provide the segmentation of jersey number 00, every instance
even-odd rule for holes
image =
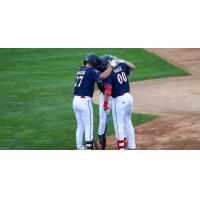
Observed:
[[[124,82],[127,82],[127,77],[125,73],[123,71],[122,73],[117,75],[118,82],[121,84]]]

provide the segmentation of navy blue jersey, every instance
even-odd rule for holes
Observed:
[[[103,81],[99,83],[97,83],[97,85],[98,87],[101,92],[104,93],[104,81]]]
[[[107,82],[109,81],[106,81],[102,80],[101,82],[97,82],[97,85],[100,91],[104,94],[105,90],[105,85],[109,84]]]
[[[113,70],[109,77],[105,80],[104,79],[105,84],[104,82],[105,85],[108,84],[112,85],[112,97],[115,98],[124,94],[125,93],[129,92],[130,90],[128,78],[128,76],[130,72],[128,65],[124,63],[119,63]]]
[[[101,73],[96,70],[97,69],[92,68],[88,68],[84,66],[83,67],[82,66],[78,72],[77,71],[76,77],[77,75],[75,83],[74,95],[79,96],[87,96],[92,97],[94,92],[94,87],[95,81],[98,82],[99,82],[99,77]]]

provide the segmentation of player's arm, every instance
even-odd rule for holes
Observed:
[[[111,76],[113,75],[109,76],[105,81],[104,79],[104,103],[103,108],[104,106],[104,112],[105,110],[108,114],[109,113],[109,109],[108,104],[109,98],[112,94],[112,78]]]
[[[108,78],[111,73],[113,69],[117,64],[115,60],[112,61],[107,64],[107,68],[104,72],[99,74],[98,77],[98,82],[101,82],[99,81],[104,80]]]
[[[104,108],[104,111],[109,111],[108,103],[109,99],[110,95],[111,97],[112,91],[112,85],[110,84],[106,84],[104,87],[104,95],[105,93],[104,98],[104,106],[103,104]]]
[[[108,77],[111,73],[113,68],[110,64],[107,69],[102,73],[100,74],[99,78],[103,80],[104,79],[108,78]]]
[[[116,61],[116,62],[120,63],[124,63],[128,66],[129,70],[133,71],[134,70],[136,69],[136,66],[132,63],[128,61],[121,59],[117,58]]]
[[[125,63],[129,68],[131,71],[135,70],[136,68],[136,66],[132,63],[128,61],[125,61]]]

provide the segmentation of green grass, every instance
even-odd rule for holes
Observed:
[[[75,149],[75,132],[76,126],[75,117],[72,108],[74,77],[75,73],[82,63],[83,56],[90,51],[99,54],[109,53],[134,62],[137,66],[137,70],[130,80],[140,80],[171,76],[181,76],[188,75],[188,73],[170,64],[156,56],[141,49],[0,49],[0,149]],[[153,119],[157,116],[134,114],[134,124],[137,125]],[[95,133],[97,132],[98,118],[98,106],[94,105],[95,125]],[[108,130],[109,133],[114,133],[110,118]]]

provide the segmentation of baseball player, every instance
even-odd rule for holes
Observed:
[[[128,143],[128,149],[136,149],[135,136],[135,132],[132,123],[131,118],[133,106],[133,100],[131,95],[130,94],[130,88],[129,84],[128,77],[129,76],[131,71],[135,70],[135,66],[131,63],[127,61],[119,59],[109,58],[110,57],[106,58],[105,57],[104,66],[107,66],[109,62],[114,67],[112,72],[109,77],[105,80],[105,85],[107,85],[107,88],[105,92],[104,102],[103,106],[105,111],[109,110],[109,105],[108,101],[110,96],[112,96],[112,112],[113,120],[115,131],[118,147],[119,151],[125,149],[125,136],[127,133]]]
[[[108,116],[110,112],[110,110],[112,106],[112,99],[111,95],[108,101],[108,105],[109,109],[108,108],[106,112],[104,109],[104,105],[103,107],[104,102],[105,92],[107,89],[107,85],[105,81],[103,80],[102,82],[98,83],[97,84],[100,91],[100,95],[99,112],[99,125],[98,130],[99,142],[101,146],[101,149],[104,150],[106,149],[106,125],[108,120]],[[107,59],[111,58],[110,61],[113,57],[113,60],[115,57],[111,55],[106,54],[100,57],[101,65],[99,65],[96,69],[101,72],[104,72],[106,69],[106,63],[104,63],[106,59],[107,57]]]
[[[112,67],[110,66],[102,73],[98,72],[94,67],[98,65],[100,61],[98,57],[94,54],[89,54],[85,57],[84,62],[84,66],[82,66],[79,70],[76,75],[75,87],[74,92],[73,107],[75,114],[77,122],[76,139],[77,149],[82,150],[84,149],[83,140],[84,135],[85,133],[85,138],[87,149],[93,149],[93,115],[92,98],[94,90],[94,86],[95,82],[100,82],[108,77],[112,70]]]
[[[106,149],[106,124],[108,119],[109,109],[105,113],[103,105],[104,101],[105,89],[106,86],[104,80],[101,81],[103,82],[97,83],[97,85],[100,91],[100,95],[99,112],[99,123],[98,132],[99,142],[101,146],[101,149],[104,150]],[[95,69],[99,70],[100,72],[104,72],[106,69],[102,64]],[[111,102],[112,98],[109,98],[109,108],[111,108]],[[102,56],[100,59],[101,60]]]

